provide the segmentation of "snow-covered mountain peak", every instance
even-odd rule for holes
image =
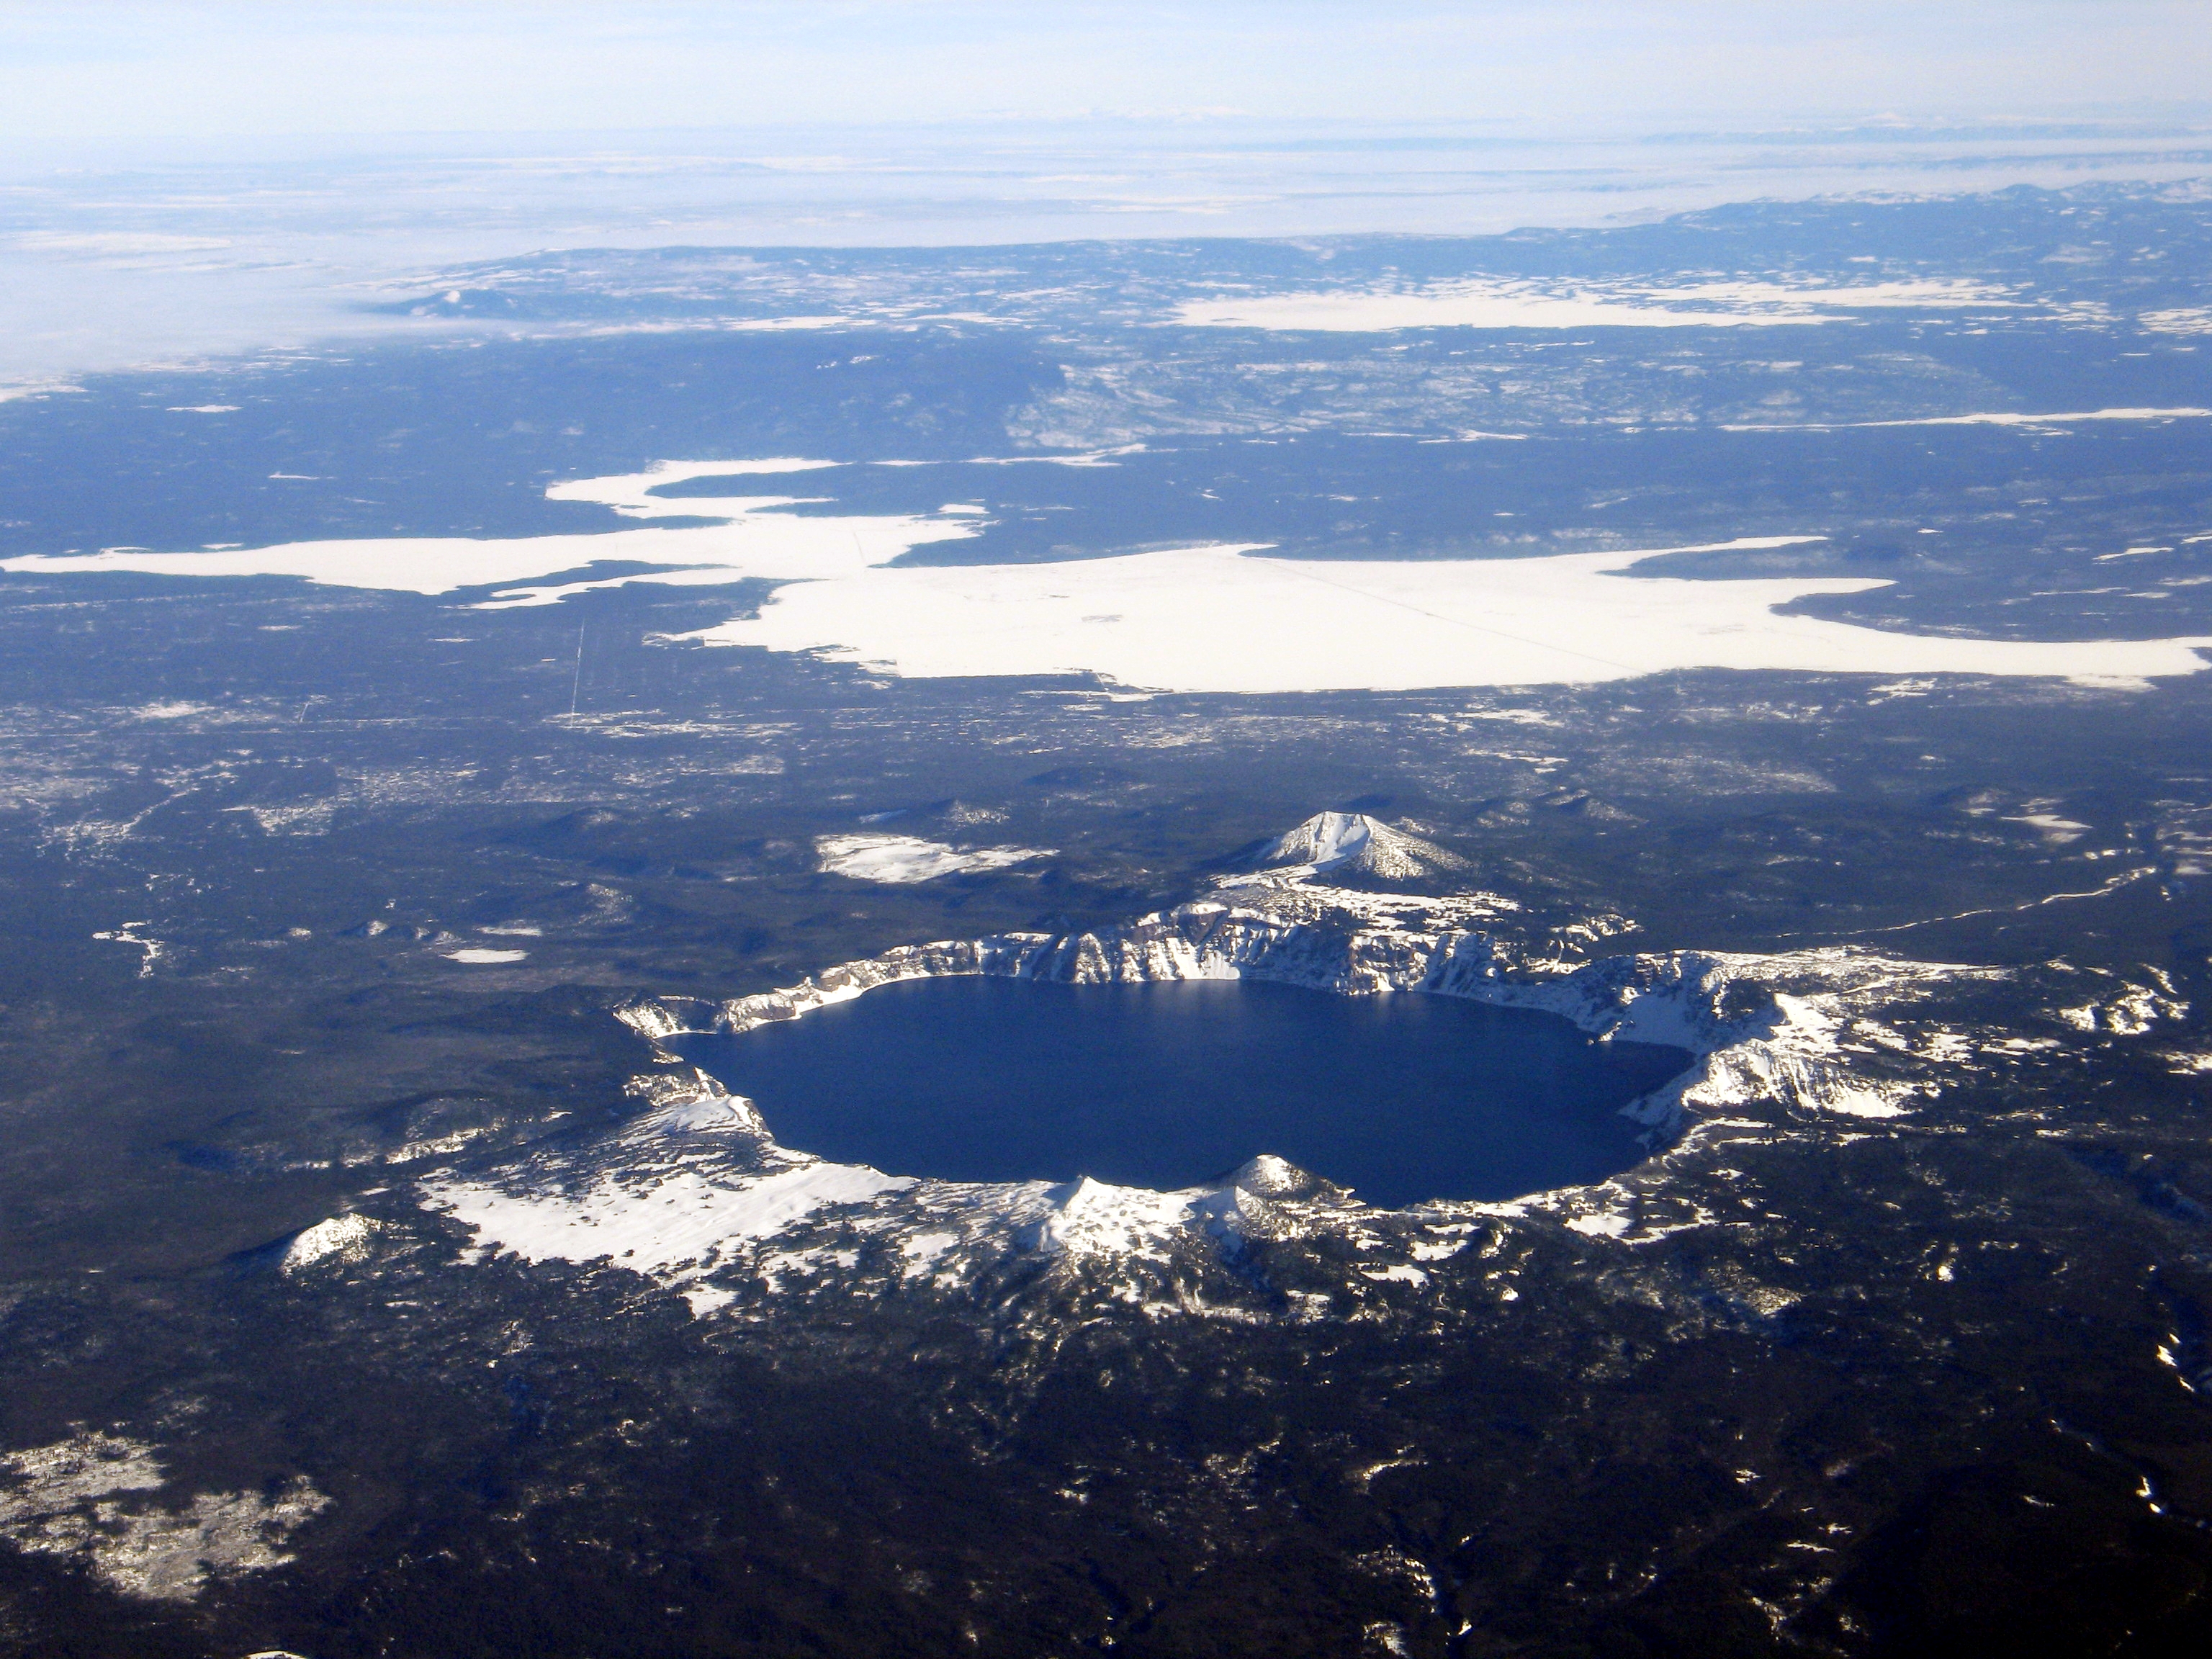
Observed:
[[[1228,1176],[1223,1185],[1262,1198],[1304,1197],[1322,1184],[1315,1176],[1279,1156],[1262,1153],[1247,1161]]]
[[[1439,872],[1465,869],[1467,861],[1443,848],[1367,814],[1324,811],[1313,815],[1259,851],[1253,861],[1259,867],[1305,866],[1333,875],[1356,873],[1390,879],[1413,879]]]

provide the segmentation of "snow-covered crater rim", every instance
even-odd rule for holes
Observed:
[[[723,1308],[749,1283],[776,1291],[838,1282],[875,1294],[915,1284],[941,1291],[998,1281],[1024,1263],[1106,1261],[1114,1284],[1147,1307],[1197,1263],[1237,1263],[1264,1240],[1335,1234],[1354,1242],[1392,1285],[1412,1284],[1484,1226],[1559,1224],[1610,1246],[1633,1247],[1699,1222],[1700,1205],[1674,1190],[1675,1165],[1715,1137],[1790,1133],[1806,1121],[1899,1117],[1931,1094],[1942,1060],[1908,1011],[1948,981],[2006,976],[2002,970],[1917,962],[1841,947],[1768,956],[1683,951],[1574,957],[1626,924],[1590,917],[1549,929],[1502,910],[1494,896],[1427,897],[1334,890],[1309,879],[1235,889],[1094,933],[1018,934],[908,946],[827,970],[793,987],[724,1002],[641,997],[617,1011],[664,1062],[630,1085],[641,1109],[616,1134],[588,1149],[550,1150],[501,1171],[428,1180],[422,1199],[473,1229],[481,1246],[538,1261],[610,1261],[684,1291],[701,1315]],[[1171,1193],[1079,1181],[986,1183],[900,1177],[782,1148],[752,1106],[665,1046],[678,1034],[744,1032],[907,980],[983,975],[1073,984],[1243,977],[1358,995],[1419,990],[1562,1015],[1594,1036],[1678,1046],[1692,1057],[1686,1070],[1631,1108],[1665,1150],[1609,1180],[1497,1202],[1437,1200],[1387,1212],[1277,1158],[1259,1155],[1224,1180]]]
[[[1413,991],[1554,1014],[1595,1037],[1682,1048],[1691,1060],[1677,1076],[1621,1108],[1648,1127],[1655,1148],[1702,1111],[1738,1106],[1760,1090],[1857,1116],[1897,1115],[1907,1090],[1852,1079],[1821,1003],[1839,992],[1985,971],[1834,950],[1767,957],[1693,951],[1602,957],[1570,968],[1522,938],[1467,924],[1496,915],[1488,895],[1475,900],[1390,898],[1304,883],[1237,899],[1197,901],[1110,929],[1072,935],[1013,933],[902,947],[830,969],[794,986],[720,1002],[688,998],[639,998],[617,1009],[617,1017],[653,1042],[662,1064],[683,1063],[664,1042],[684,1035],[738,1035],[850,1000],[884,986],[935,977],[986,976],[1072,985],[1246,979],[1358,996]],[[731,1099],[766,1146],[773,1139],[748,1103]],[[1559,932],[1601,938],[1607,929],[1583,921]],[[1362,919],[1350,929],[1340,925],[1347,908]]]

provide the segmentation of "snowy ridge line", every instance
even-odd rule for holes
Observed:
[[[1596,1036],[1686,1048],[1698,1062],[1667,1085],[1623,1109],[1663,1137],[1678,1133],[1690,1116],[1768,1097],[1798,1109],[1868,1117],[1898,1115],[1914,1089],[1893,1081],[1865,1080],[1834,1055],[1843,998],[1996,974],[1998,970],[1907,962],[1849,946],[1766,957],[1694,951],[1610,957],[1571,968],[1498,933],[1454,925],[1487,910],[1483,900],[1407,900],[1306,884],[1259,892],[1237,888],[1237,903],[1199,900],[1115,928],[1067,936],[1020,933],[902,947],[830,969],[795,986],[716,1004],[693,999],[640,999],[618,1007],[617,1016],[650,1041],[685,1033],[736,1035],[854,998],[884,985],[929,977],[984,975],[1066,984],[1143,983],[1178,980],[1249,978],[1357,996],[1413,991],[1555,1013]],[[1599,918],[1555,932],[1591,939],[1619,929],[1619,918]],[[1723,1004],[1747,989],[1749,1008],[1729,1016]]]

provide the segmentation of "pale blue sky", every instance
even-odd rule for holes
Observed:
[[[1265,119],[1626,121],[1636,125],[1875,114],[2043,116],[2098,106],[2182,105],[2212,88],[2212,0],[1191,0],[1186,3],[974,0],[445,0],[445,3],[115,0],[0,0],[0,141],[161,135],[556,131],[1103,114],[1195,117],[1224,111]]]

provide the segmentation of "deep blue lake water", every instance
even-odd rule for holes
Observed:
[[[1653,1045],[1595,1042],[1559,1017],[1416,994],[1358,998],[1246,981],[1079,987],[962,976],[906,982],[738,1036],[683,1038],[684,1054],[757,1104],[782,1145],[900,1174],[980,1181],[1095,1179],[1171,1189],[1224,1174],[1258,1152],[1275,1154],[1391,1207],[1431,1198],[1499,1199],[1619,1173],[1647,1155],[1620,1107],[1687,1066],[1685,1051]]]

